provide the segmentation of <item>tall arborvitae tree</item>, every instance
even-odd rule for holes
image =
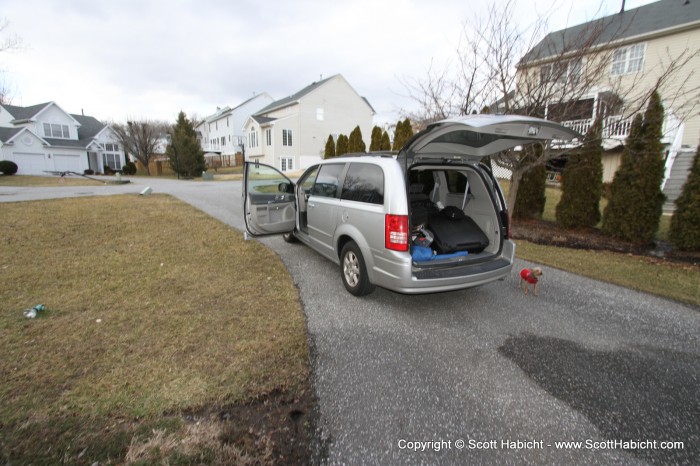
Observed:
[[[640,198],[645,200],[640,206],[640,210],[637,219],[639,223],[639,234],[645,243],[651,243],[654,239],[658,230],[666,197],[661,190],[665,171],[665,153],[662,141],[663,135],[663,125],[665,114],[659,93],[655,91],[651,96],[644,118],[643,135],[644,149],[640,167],[640,184],[641,192]]]
[[[336,156],[340,156],[345,154],[348,153],[348,137],[342,134],[341,133],[338,137],[336,145]]]
[[[359,125],[354,128],[350,134],[348,141],[348,153],[364,153],[366,150],[366,146],[363,140],[361,130]]]
[[[394,139],[392,147],[392,150],[397,151],[401,149],[403,140],[403,123],[400,119],[395,126],[394,133]]]
[[[407,118],[403,121],[399,121],[396,126],[394,139],[393,150],[397,151],[401,149],[404,145],[413,135],[413,131],[410,119]]]
[[[602,158],[602,119],[599,115],[586,135],[581,150],[571,155],[568,159],[562,175],[562,197],[556,208],[556,220],[558,224],[566,228],[593,227],[599,222],[601,217],[599,207],[600,199],[602,192],[602,177],[603,173]]]
[[[380,127],[374,126],[372,130],[371,137],[371,141],[369,150],[372,152],[381,150],[381,145],[382,131]]]
[[[382,134],[381,139],[380,150],[385,151],[390,151],[391,149],[391,144],[389,136],[387,132],[388,131],[383,131]]]
[[[633,123],[638,125],[634,137],[631,129],[627,142],[626,154],[622,157],[627,156],[632,166],[630,171],[631,175],[624,173],[616,187],[617,172],[614,181],[610,202],[604,216],[603,230],[606,234],[638,244],[648,244],[652,242],[657,232],[665,198],[661,190],[664,173],[663,143],[661,143],[664,112],[658,92],[653,92],[641,123],[637,117]]]
[[[177,121],[172,131],[170,144],[166,147],[166,153],[169,159],[169,163],[172,169],[181,176],[190,177],[200,176],[206,168],[206,164],[204,154],[198,141],[196,135],[192,122],[186,117],[184,112],[180,111]]]
[[[335,142],[332,135],[329,135],[325,147],[324,155],[324,159],[327,159],[335,157],[336,153],[335,152]]]
[[[544,165],[540,165],[524,173],[522,177],[519,189],[520,190],[513,209],[512,218],[518,218],[525,219],[529,218],[540,219],[543,213],[546,199],[545,195],[546,181],[546,169]],[[533,161],[539,158],[543,149],[540,144],[532,144],[523,148],[523,157],[526,157]]]
[[[700,146],[698,146],[698,150],[694,158],[694,161],[685,184],[684,185],[681,194],[675,202],[676,209],[671,220],[669,235],[669,239],[675,247],[681,250],[685,250],[700,251]]]
[[[636,191],[632,187],[637,176],[636,170],[643,146],[641,138],[643,119],[642,114],[637,114],[633,119],[621,158],[621,163],[616,171],[610,187],[609,201],[603,213],[603,221],[602,228],[603,232],[610,236],[624,238],[628,237],[627,226],[630,222],[629,205],[639,201],[636,198]]]

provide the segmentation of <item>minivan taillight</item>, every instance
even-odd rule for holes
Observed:
[[[399,251],[408,251],[408,241],[409,237],[408,224],[408,216],[404,215],[398,215],[386,214],[385,219],[385,248],[387,249]]]

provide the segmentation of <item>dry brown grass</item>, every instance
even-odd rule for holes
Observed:
[[[523,241],[517,241],[516,255],[520,258],[561,269],[592,278],[679,301],[700,307],[700,266],[692,264],[675,263],[642,256],[604,251],[583,250],[541,245]]]
[[[105,184],[105,182],[93,180],[81,177],[67,176],[62,178],[58,176],[41,176],[19,175],[11,176],[0,176],[0,186],[34,187],[49,186],[100,186]]]
[[[75,444],[97,445],[84,457],[100,462],[124,456],[137,429],[159,423],[164,412],[249,400],[277,390],[294,393],[308,385],[309,370],[305,325],[296,290],[278,257],[257,242],[244,242],[241,233],[168,196],[127,196],[3,204],[0,231],[3,253],[0,257],[0,380],[0,423],[3,427],[2,442],[16,453],[7,458],[27,462],[54,462],[63,456],[75,459]],[[37,320],[26,319],[21,311],[40,302],[48,309]],[[105,428],[111,433],[87,440]],[[138,419],[136,426],[122,421]],[[184,427],[176,423],[175,432]]]

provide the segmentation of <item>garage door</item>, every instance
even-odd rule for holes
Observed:
[[[7,159],[12,161],[18,166],[18,170],[17,174],[30,175],[45,175],[45,170],[53,170],[47,167],[47,161],[42,153],[13,153],[8,156]]]
[[[53,154],[55,170],[58,171],[70,171],[82,174],[83,170],[81,162],[81,155],[61,155]]]

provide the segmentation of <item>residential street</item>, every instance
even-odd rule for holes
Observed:
[[[280,238],[267,238],[262,242],[279,253],[298,287],[308,323],[315,388],[320,412],[317,452],[319,460],[331,464],[669,464],[698,464],[700,457],[700,311],[692,307],[545,267],[539,297],[525,296],[517,287],[517,272],[527,264],[517,260],[510,280],[470,290],[433,295],[409,296],[378,289],[368,297],[357,298],[344,291],[338,267],[301,244],[287,244]],[[0,202],[141,192],[148,185],[157,193],[170,193],[235,228],[242,229],[241,182],[205,182],[134,178],[132,184],[117,186],[34,188],[0,187]],[[561,446],[556,442],[582,442]],[[665,445],[669,440],[683,445]]]

